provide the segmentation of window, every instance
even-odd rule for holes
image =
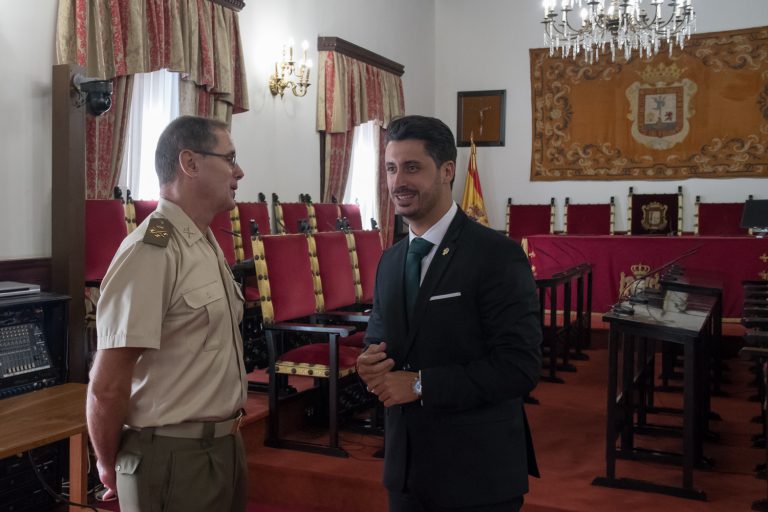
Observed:
[[[352,152],[350,162],[350,170],[342,203],[355,203],[359,205],[364,228],[371,218],[378,219],[378,194],[379,142],[381,129],[378,121],[371,121],[355,127],[353,134]]]
[[[133,199],[154,200],[159,198],[159,186],[154,161],[155,149],[160,135],[167,125],[179,115],[179,74],[165,70],[135,74],[129,119],[126,129],[125,146],[119,183],[121,187],[129,189]]]

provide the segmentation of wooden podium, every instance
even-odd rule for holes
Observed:
[[[0,459],[61,440],[69,439],[70,460],[69,465],[70,501],[87,504],[87,429],[85,413],[86,384],[68,383],[17,396],[0,401]],[[80,507],[70,505],[69,512],[84,510]]]

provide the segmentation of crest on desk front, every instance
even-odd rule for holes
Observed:
[[[641,226],[648,232],[656,231],[665,231],[669,224],[667,213],[668,211],[668,206],[658,202],[654,201],[641,206],[642,212]]]
[[[650,265],[642,263],[638,263],[630,266],[631,275],[620,272],[619,289],[619,298],[624,298],[641,292],[646,288],[653,288],[658,289],[660,277],[657,273],[652,276],[647,276],[651,269]]]

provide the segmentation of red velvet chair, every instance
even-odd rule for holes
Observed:
[[[638,235],[683,235],[683,198],[682,187],[678,187],[677,194],[668,193],[650,194],[634,194],[632,186],[629,190],[627,207],[628,211],[628,229],[627,234]]]
[[[563,217],[563,233],[574,235],[614,235],[615,204],[613,196],[610,199],[610,203],[600,204],[571,204],[569,198],[566,196]]]
[[[235,248],[235,238],[230,211],[224,211],[215,216],[210,226],[214,236],[219,244],[226,260],[229,265],[235,264],[238,260]]]
[[[301,233],[300,225],[305,221],[309,227],[310,217],[310,213],[305,202],[291,203],[281,203],[278,198],[277,194],[272,194],[273,204],[273,212],[277,234],[296,233]]]
[[[340,204],[339,207],[342,218],[346,218],[350,229],[355,230],[362,230],[363,227],[360,209],[359,205],[355,204]]]
[[[267,202],[243,202],[237,204],[239,214],[241,233],[246,233],[242,235],[244,254],[244,260],[249,260],[253,258],[253,254],[250,237],[251,232],[250,223],[251,220],[255,221],[259,234],[264,235],[271,234],[271,229]]]
[[[355,251],[360,278],[361,292],[361,296],[358,302],[365,305],[372,305],[373,299],[376,275],[379,261],[383,252],[379,230],[354,230],[352,232],[354,239]]]
[[[696,196],[694,219],[694,235],[721,236],[745,236],[749,234],[749,229],[741,228],[740,224],[744,207],[744,203],[704,203],[700,201],[700,196]],[[753,199],[750,194],[749,199]]]
[[[128,235],[124,207],[122,201],[118,199],[98,200],[90,199],[85,201],[85,283],[90,286],[99,286],[114,256],[122,241]]]
[[[357,259],[354,249],[354,245],[350,249],[349,242],[350,237],[354,243],[353,234],[337,231],[320,233],[313,235],[318,263],[318,267],[322,288],[326,318],[332,318],[336,321],[348,323],[367,323],[370,315],[370,309],[360,304],[362,293],[359,276],[359,270],[353,266]],[[358,331],[344,340],[344,345],[362,348],[364,332]]]
[[[135,220],[136,226],[140,225],[157,207],[158,201],[156,200],[134,200],[132,201],[135,213]]]
[[[343,345],[344,338],[355,332],[354,327],[342,325],[322,325],[307,323],[306,318],[324,311],[322,284],[316,270],[318,263],[310,260],[310,235],[289,234],[258,237],[254,246],[254,258],[261,297],[262,317],[269,355],[269,417],[266,444],[273,447],[287,448],[343,457],[348,456],[339,441],[338,395],[339,379],[354,373],[358,349]],[[281,402],[287,398],[278,397],[278,390],[284,386],[288,375],[315,378],[316,387],[320,387],[320,381],[327,381],[329,417],[329,443],[325,445],[281,438],[279,423]],[[327,343],[313,343],[284,351],[284,334],[300,332],[326,336]]]
[[[313,203],[312,206],[314,208],[315,220],[314,232],[326,232],[338,230],[337,223],[341,216],[340,212],[339,205],[335,203]]]
[[[506,230],[509,237],[519,242],[528,236],[538,234],[553,234],[554,230],[555,200],[553,197],[549,204],[522,204],[520,205],[512,204],[512,199],[508,197],[507,207]]]

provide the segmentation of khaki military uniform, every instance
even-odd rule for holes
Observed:
[[[245,465],[241,437],[210,426],[234,417],[246,402],[247,388],[239,328],[244,300],[210,228],[203,234],[179,206],[161,199],[155,212],[125,239],[118,250],[102,283],[97,312],[98,346],[99,350],[126,347],[146,348],[136,363],[132,379],[130,403],[122,445],[117,459],[118,489],[122,510],[154,510],[157,500],[171,499],[173,487],[181,485],[184,490],[180,495],[198,505],[214,499],[218,510],[228,510],[226,492],[244,493]],[[185,510],[185,505],[175,505],[163,502],[163,510]],[[228,487],[223,497],[216,488],[221,486]],[[199,469],[213,467],[216,476]],[[214,492],[207,498],[197,492]],[[195,469],[186,476],[184,468]]]

